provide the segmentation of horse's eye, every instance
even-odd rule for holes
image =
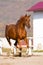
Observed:
[[[29,20],[30,22],[30,19]]]

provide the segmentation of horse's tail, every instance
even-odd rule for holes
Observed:
[[[5,37],[7,37],[7,35],[8,25],[6,25],[5,30]]]

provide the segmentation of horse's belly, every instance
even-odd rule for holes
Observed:
[[[16,34],[12,35],[14,34],[12,34],[8,36],[12,39],[16,39]]]

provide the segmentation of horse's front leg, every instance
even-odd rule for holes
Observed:
[[[20,38],[19,40],[18,38],[18,43],[20,49],[21,47]]]
[[[28,49],[29,47],[29,45],[27,37],[25,38],[24,39],[24,40],[27,46]]]
[[[27,46],[27,49],[26,54],[30,53],[29,52],[29,43],[27,38],[24,38],[24,40]]]

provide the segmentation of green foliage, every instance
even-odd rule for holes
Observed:
[[[8,52],[12,50],[9,48],[2,48],[2,52]]]
[[[43,50],[33,50],[33,52],[43,52]]]

